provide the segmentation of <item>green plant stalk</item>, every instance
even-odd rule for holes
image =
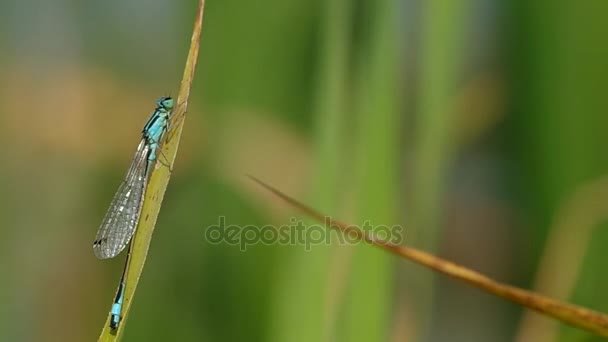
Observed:
[[[122,311],[123,319],[116,332],[109,328],[110,314],[104,324],[99,341],[119,341],[123,334],[133,298],[144,266],[152,236],[161,205],[171,174],[168,167],[157,162],[155,167],[151,174],[146,193],[139,222],[134,236],[131,242],[131,254],[127,264],[128,269],[126,278],[124,302]],[[185,114],[187,110],[189,96],[198,57],[204,9],[204,0],[200,0],[192,36],[191,43],[178,96],[176,109],[173,114],[172,129],[162,147],[162,154],[167,157],[171,169],[174,163],[184,123]]]
[[[559,232],[548,232],[547,228],[555,229],[564,221],[558,219],[566,214],[560,204],[578,197],[574,193],[586,187],[586,183],[607,172],[608,162],[605,156],[607,126],[605,84],[608,77],[606,62],[608,58],[608,47],[605,43],[608,27],[604,22],[603,15],[608,9],[608,2],[599,0],[578,3],[564,2],[558,6],[548,1],[533,2],[518,0],[511,3],[509,17],[518,24],[513,24],[509,60],[513,67],[511,75],[512,112],[511,121],[516,124],[517,131],[513,132],[509,144],[517,147],[517,157],[523,159],[519,166],[523,184],[534,190],[522,197],[521,207],[535,207],[534,220],[542,227],[521,230],[529,244],[538,247],[526,253],[527,270],[537,266],[536,260],[548,237]],[[567,229],[567,237],[558,250],[560,257],[572,262],[570,255],[578,250],[584,253],[581,265],[570,265],[573,289],[561,296],[602,311],[608,310],[608,294],[600,290],[608,281],[606,274],[598,270],[604,269],[608,251],[605,247],[608,242],[604,224],[598,223],[588,242],[583,244],[585,233],[577,220]],[[540,331],[547,341],[576,341],[591,340],[589,333],[564,326],[535,324],[525,329],[529,333],[519,335],[520,340],[544,341],[531,335],[531,331]],[[538,269],[539,275],[545,274],[553,287],[563,287],[565,282],[557,282],[551,273],[564,277],[561,267]],[[585,210],[606,203],[600,200],[587,206]],[[584,216],[582,222],[592,220],[590,216]],[[550,228],[549,222],[559,223]],[[594,186],[594,191],[600,191],[600,187]]]
[[[387,0],[378,0],[369,5],[371,31],[366,47],[362,52],[358,69],[356,113],[357,117],[355,182],[358,220],[362,223],[367,220],[371,225],[395,221],[395,192],[398,187],[399,151],[400,116],[399,107],[399,80],[400,48],[397,23],[398,2]],[[378,251],[360,246],[355,246],[352,257],[349,284],[341,336],[343,341],[387,341],[390,326],[391,294],[391,278],[390,258]]]
[[[454,112],[452,107],[456,85],[456,79],[461,66],[462,48],[462,33],[458,28],[464,26],[466,9],[462,2],[433,1],[426,4],[425,19],[421,72],[421,88],[420,107],[418,119],[419,124],[416,131],[416,177],[417,191],[415,191],[418,216],[416,223],[424,226],[428,231],[424,243],[426,248],[434,249],[440,215],[440,201],[444,186],[444,173],[450,157],[449,138],[450,127],[453,123]]]
[[[341,162],[345,153],[343,134],[346,118],[348,60],[352,12],[350,0],[330,0],[325,3],[323,38],[318,76],[315,147],[318,155],[313,198],[320,207],[335,211],[339,195],[337,186],[342,178],[339,171]],[[332,280],[330,269],[331,248],[327,246],[316,246],[310,251],[304,251],[300,245],[296,250],[289,252],[290,266],[281,274],[279,291],[276,297],[275,317],[271,329],[271,341],[332,341],[337,310],[327,309],[328,289]]]
[[[471,1],[428,1],[423,8],[424,32],[422,42],[420,107],[417,119],[415,143],[415,185],[412,193],[414,206],[413,227],[425,227],[415,235],[420,237],[418,242],[423,249],[435,251],[439,232],[440,219],[442,215],[441,205],[445,186],[445,175],[453,150],[449,145],[450,139],[449,135],[455,113],[452,105],[457,84],[456,80],[461,69],[461,62],[464,49],[463,42],[463,29],[468,21],[466,17]],[[414,269],[406,268],[409,287],[419,295],[413,300],[414,305],[412,309],[416,314],[416,325],[422,333],[421,339],[428,339],[423,336],[429,333],[433,298],[434,275],[414,273]]]

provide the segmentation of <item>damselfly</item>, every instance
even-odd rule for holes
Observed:
[[[150,171],[157,159],[161,140],[165,133],[169,130],[171,115],[174,105],[174,100],[169,97],[162,97],[157,102],[157,106],[142,130],[142,137],[125,177],[114,196],[109,208],[97,233],[93,246],[95,256],[101,259],[113,258],[121,252],[130,241],[134,233],[138,223],[147,186]],[[121,312],[124,295],[127,267],[125,266],[115,301],[112,305],[110,326],[114,329],[118,327],[121,317]],[[128,252],[127,259],[127,266],[129,256]]]

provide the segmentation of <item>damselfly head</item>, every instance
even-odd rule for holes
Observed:
[[[174,106],[174,102],[173,98],[169,97],[161,97],[157,102],[157,104],[158,108],[162,108],[166,110],[172,110]]]

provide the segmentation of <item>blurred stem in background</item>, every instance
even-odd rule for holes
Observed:
[[[398,148],[399,124],[399,57],[400,47],[398,36],[396,2],[385,0],[365,5],[358,23],[353,23],[355,1],[333,0],[325,3],[324,27],[318,80],[316,140],[318,160],[314,198],[317,207],[335,215],[339,213],[347,194],[356,194],[355,207],[361,222],[368,220],[373,224],[388,224],[395,219],[395,198],[399,160]],[[357,341],[386,340],[390,326],[390,291],[392,280],[387,256],[366,246],[357,247],[353,250],[341,245],[335,249],[317,245],[311,252],[294,250],[283,286],[288,292],[277,301],[283,305],[277,311],[276,341],[332,341],[336,340]],[[356,63],[348,58],[354,55],[351,46],[353,24],[361,28],[363,39],[356,68],[350,68]],[[357,89],[351,90],[348,86],[353,80]],[[355,128],[354,134],[346,135],[348,128]],[[354,184],[354,189],[347,192],[348,184]],[[354,159],[347,157],[355,151]],[[353,141],[357,144],[346,144]]]
[[[318,155],[313,198],[317,206],[332,213],[336,212],[340,194],[340,185],[344,183],[343,164],[346,152],[344,133],[348,118],[347,103],[348,93],[347,86],[348,80],[352,17],[352,0],[331,0],[325,2],[319,63],[317,78],[316,111],[316,155]],[[333,341],[335,315],[337,311],[326,304],[334,302],[328,298],[330,285],[335,280],[330,269],[330,262],[332,255],[330,246],[320,245],[307,252],[300,246],[292,250],[288,257],[279,287],[280,294],[276,298],[276,311],[272,323],[272,341]]]
[[[605,174],[608,164],[606,156],[606,133],[608,129],[606,90],[608,51],[606,40],[608,33],[605,16],[608,10],[608,2],[600,0],[581,2],[562,1],[558,3],[546,1],[534,2],[519,0],[510,4],[510,52],[509,61],[511,66],[513,102],[511,121],[514,126],[511,143],[516,147],[522,174],[522,202],[525,207],[530,208],[531,225],[543,229],[524,229],[518,232],[530,247],[519,254],[518,264],[534,266],[545,243],[551,221],[565,215],[562,204],[572,201],[580,184]],[[608,310],[608,295],[603,286],[608,280],[605,272],[597,271],[604,269],[608,235],[605,225],[592,231],[590,242],[581,248],[585,251],[584,262],[574,271],[565,266],[537,271],[553,286],[542,290],[565,297],[573,302],[604,312]],[[518,341],[578,341],[592,339],[589,333],[566,326],[540,325],[538,319],[535,324],[529,321],[519,330]],[[561,245],[553,248],[561,251],[572,262],[578,246],[586,237],[584,222],[591,219],[587,214],[584,220],[577,220],[568,232],[558,232],[568,236]],[[565,282],[556,280],[565,272],[576,275],[574,293],[557,293]],[[563,226],[558,220],[555,227]]]
[[[415,141],[415,185],[413,191],[413,226],[416,230],[415,234],[420,237],[416,243],[422,249],[432,252],[436,250],[443,216],[442,201],[444,197],[446,175],[455,149],[449,145],[451,128],[455,123],[454,102],[465,49],[464,40],[466,24],[470,21],[471,0],[463,1],[426,1],[422,7],[423,29],[421,41],[419,111],[416,118],[417,123]],[[408,277],[408,285],[416,295],[412,300],[415,306],[414,310],[417,321],[415,325],[421,329],[420,338],[429,333],[433,308],[434,276],[431,272],[419,272],[411,270],[415,273],[415,277]]]
[[[400,106],[401,93],[400,80],[402,46],[399,33],[398,21],[402,16],[398,2],[390,0],[378,0],[373,2],[366,2],[362,12],[362,22],[368,23],[369,31],[364,36],[356,70],[356,92],[354,111],[357,118],[355,142],[355,185],[356,211],[359,224],[370,223],[372,227],[379,225],[390,225],[395,223],[399,180],[400,154],[403,150],[399,143],[402,113]],[[393,279],[390,256],[367,245],[355,246],[350,263],[347,298],[345,302],[343,331],[339,341],[387,341],[391,324],[392,294]]]

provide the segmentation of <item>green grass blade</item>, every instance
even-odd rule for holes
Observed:
[[[411,222],[413,227],[419,227],[415,234],[418,238],[418,245],[426,250],[435,251],[440,233],[439,228],[443,211],[441,205],[446,183],[446,174],[454,154],[454,150],[450,143],[451,128],[454,124],[455,110],[453,105],[465,50],[464,38],[466,25],[471,7],[470,1],[429,1],[424,4],[423,26],[420,79],[420,108],[416,119],[414,162],[415,184],[411,195],[413,206]],[[423,273],[406,265],[405,271],[410,291],[418,294],[412,300],[412,310],[415,314],[415,324],[419,329],[420,334],[417,338],[430,340],[434,289],[435,285],[433,274]]]
[[[352,12],[351,0],[331,0],[324,3],[323,35],[317,85],[316,108],[315,149],[317,153],[318,166],[315,174],[314,199],[315,203],[326,210],[335,211],[340,194],[338,185],[343,177],[339,170],[345,151],[343,133],[348,114],[346,110],[348,97],[347,91]],[[290,269],[283,273],[280,280],[280,290],[276,297],[276,306],[271,341],[331,341],[338,311],[327,304],[328,290],[335,278],[330,276],[330,269],[332,250],[330,246],[315,246],[309,251],[303,250],[301,245],[289,252]]]
[[[399,155],[400,112],[399,75],[395,70],[399,70],[400,58],[400,48],[397,23],[398,15],[397,2],[384,0],[380,0],[369,4],[370,35],[366,42],[367,48],[362,51],[357,76],[357,119],[355,183],[357,203],[357,213],[359,222],[369,221],[372,225],[395,221],[395,198],[400,160]],[[389,336],[391,301],[391,275],[390,258],[382,252],[362,246],[355,246],[352,256],[348,291],[345,302],[343,327],[340,335],[344,341],[387,341]]]

